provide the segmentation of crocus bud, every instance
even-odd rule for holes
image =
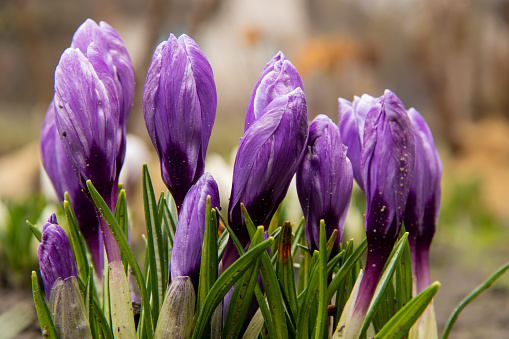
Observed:
[[[41,276],[55,326],[60,338],[91,338],[91,334],[82,297],[79,288],[77,280],[77,271],[74,256],[69,241],[65,232],[57,223],[55,214],[52,214],[43,228],[41,238],[41,242],[38,246],[38,253]]]
[[[41,275],[47,298],[49,299],[50,292],[56,280],[60,278],[64,280],[72,276],[77,276],[77,270],[73,252],[67,236],[65,232],[57,223],[56,215],[52,214],[43,228],[41,236],[41,242],[38,246],[38,255]]]
[[[367,311],[384,267],[400,231],[413,173],[415,161],[415,142],[411,123],[403,104],[392,91],[386,90],[367,114],[365,124],[363,146],[361,156],[361,170],[367,202],[365,224],[368,247],[366,267],[351,313],[342,315],[338,327],[345,325],[343,329],[345,338],[357,338],[359,334]]]
[[[308,119],[305,95],[300,87],[287,94],[277,97],[264,110],[261,115],[245,133],[241,141],[234,165],[232,189],[229,206],[229,223],[244,246],[250,241],[247,231],[243,225],[243,220],[240,203],[244,204],[255,225],[263,225],[267,227],[273,215],[286,194],[291,180],[304,154],[308,136]]]
[[[118,94],[114,80],[103,57],[95,43],[89,45],[85,56],[79,49],[69,48],[64,51],[55,72],[55,92],[56,124],[64,147],[83,189],[86,189],[86,181],[90,179],[110,207],[114,206],[112,196],[116,180],[116,160],[118,148],[118,133],[123,129],[119,125],[119,105]]]
[[[348,148],[347,155],[351,162],[353,170],[353,174],[356,181],[361,189],[364,190],[364,187],[361,174],[361,152],[363,141],[365,119],[369,111],[376,103],[377,99],[369,95],[365,94],[360,97],[356,96],[355,95],[353,103],[340,97],[338,103],[338,125],[340,132],[342,141]]]
[[[174,198],[178,209],[182,204],[185,196],[191,185],[197,181],[203,173],[205,157],[216,113],[217,97],[211,66],[197,44],[185,34],[177,38],[172,34],[168,39],[157,46],[147,76],[143,96],[143,112],[148,133],[157,152],[160,160],[162,179]]]
[[[216,183],[212,176],[208,173],[204,173],[194,185],[189,190],[183,202],[181,210],[179,214],[172,252],[171,259],[171,276],[172,280],[180,276],[186,276],[190,277],[193,285],[197,288],[201,260],[202,246],[205,229],[205,216],[206,212],[207,196],[211,196],[211,208],[218,208],[220,204],[218,188]]]
[[[441,191],[440,183],[442,172],[442,166],[439,154],[435,146],[432,134],[424,119],[415,109],[411,108],[407,111],[412,123],[415,138],[416,152],[415,167],[409,193],[404,216],[405,228],[409,233],[409,243],[411,252],[414,274],[417,289],[415,293],[419,293],[430,285],[429,268],[429,249],[438,221],[440,207]]]
[[[259,78],[257,83],[254,88],[247,107],[244,132],[258,119],[262,116],[266,108],[276,97],[287,94],[300,87],[304,91],[302,79],[293,64],[288,60],[282,52],[278,52],[267,64]]]
[[[333,251],[337,252],[342,237],[347,211],[349,206],[353,183],[353,176],[351,163],[347,156],[347,147],[342,144],[338,127],[326,115],[318,115],[311,123],[309,129],[309,136],[306,153],[297,171],[296,179],[297,191],[305,219],[305,231],[307,243],[311,253],[319,248],[320,219],[325,221],[327,240],[332,234],[333,230],[337,229],[338,233]]]
[[[54,102],[52,101],[47,111],[43,124],[40,143],[41,145],[41,155],[42,163],[55,189],[59,201],[63,204],[65,192],[68,192],[69,199],[74,211],[77,222],[90,250],[94,263],[99,275],[101,275],[104,259],[104,249],[99,227],[99,222],[97,218],[94,206],[90,201],[82,190],[79,182],[68,158],[63,145],[59,137],[55,122],[55,111]]]
[[[134,71],[131,60],[123,41],[117,32],[107,23],[102,21],[98,24],[91,19],[87,19],[77,30],[73,37],[71,48],[77,48],[86,56],[90,44],[94,43],[102,56],[109,72],[112,76],[116,86],[119,103],[119,126],[121,127],[117,132],[117,149],[116,163],[117,177],[121,169],[124,159],[126,144],[126,136],[128,119],[134,96]]]

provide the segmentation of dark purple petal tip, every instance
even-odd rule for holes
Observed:
[[[37,250],[41,275],[45,290],[46,295],[48,298],[52,287],[58,278],[64,280],[69,277],[77,275],[75,260],[68,238],[65,232],[57,223],[55,214],[52,214],[43,228],[41,238],[41,242],[38,246]]]

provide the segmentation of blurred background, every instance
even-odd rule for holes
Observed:
[[[30,293],[29,272],[37,267],[35,246],[24,220],[42,224],[52,210],[43,211],[49,198],[42,196],[38,139],[43,118],[53,94],[53,74],[61,54],[70,44],[74,32],[86,18],[110,22],[124,40],[134,65],[136,80],[136,91],[128,131],[139,138],[131,172],[133,193],[128,192],[134,217],[142,220],[137,175],[141,173],[141,162],[149,162],[157,192],[165,189],[159,177],[158,161],[145,129],[141,103],[143,86],[154,48],[170,34],[188,34],[199,44],[212,66],[218,92],[218,110],[209,148],[208,169],[214,173],[223,191],[223,206],[227,205],[233,151],[242,135],[245,111],[251,92],[264,65],[280,50],[293,62],[303,78],[311,119],[318,114],[326,114],[337,123],[337,97],[349,99],[364,93],[379,97],[387,87],[398,95],[407,108],[414,107],[425,117],[435,137],[444,165],[442,215],[432,251],[432,278],[441,281],[442,287],[434,301],[440,330],[453,308],[469,292],[509,258],[509,58],[509,0],[320,0],[96,0],[85,2],[57,0],[1,0],[0,6],[0,225],[0,326],[18,313],[35,315]],[[470,306],[460,317],[450,338],[503,338],[509,334],[509,278],[505,277]],[[3,334],[0,338],[30,336],[34,317]],[[353,205],[351,213],[363,213],[364,206]],[[142,233],[142,227],[134,222],[135,233]]]

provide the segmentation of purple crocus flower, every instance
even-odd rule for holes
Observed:
[[[93,43],[100,53],[106,64],[108,71],[112,76],[116,86],[119,103],[119,126],[121,127],[117,132],[117,145],[116,168],[118,177],[123,163],[125,154],[127,126],[130,110],[133,103],[134,93],[134,71],[132,63],[123,41],[117,32],[107,23],[102,21],[98,24],[91,19],[87,19],[76,31],[71,44],[71,48],[77,48],[86,56],[89,45]]]
[[[348,148],[347,155],[351,162],[353,170],[354,178],[362,190],[364,190],[363,180],[361,174],[361,152],[363,141],[365,119],[369,111],[377,102],[378,99],[364,93],[361,97],[355,96],[353,103],[347,100],[339,97],[338,104],[338,125],[341,135],[342,141]]]
[[[193,284],[197,289],[204,232],[207,196],[211,196],[211,208],[218,208],[220,205],[218,186],[210,173],[204,173],[194,185],[189,190],[184,200],[179,214],[172,252],[171,259],[171,277],[172,281],[179,276],[186,276],[190,277]]]
[[[216,113],[217,98],[212,69],[206,58],[194,40],[184,34],[177,39],[172,33],[168,40],[158,45],[154,53],[151,65],[147,75],[143,97],[143,108],[145,121],[148,133],[160,159],[162,179],[173,196],[179,211],[189,187],[203,174],[205,157]]]
[[[58,199],[62,203],[64,200],[64,193],[68,192],[70,202],[73,207],[76,219],[82,233],[88,244],[94,263],[99,275],[101,275],[104,259],[104,250],[102,238],[99,227],[99,221],[97,218],[94,206],[83,191],[65,151],[55,124],[55,111],[54,102],[52,101],[47,111],[43,124],[41,135],[41,153],[42,163],[55,189]]]
[[[435,146],[432,134],[424,119],[417,110],[412,108],[407,111],[412,124],[415,137],[416,153],[415,167],[404,215],[405,228],[409,233],[409,243],[411,252],[413,273],[416,280],[416,294],[420,292],[430,285],[429,268],[429,250],[439,217],[441,190],[440,182],[442,173],[442,166],[439,154]]]
[[[262,114],[245,133],[241,141],[234,164],[232,190],[230,198],[228,216],[230,225],[244,247],[249,241],[248,233],[244,226],[240,203],[244,204],[255,225],[263,225],[267,227],[273,215],[285,196],[292,178],[304,155],[308,136],[308,119],[305,95],[300,87],[287,94],[277,97],[267,106]],[[239,256],[233,244],[229,241],[223,261],[223,267],[227,267]]]
[[[293,64],[288,60],[282,52],[278,52],[267,64],[259,78],[257,83],[254,88],[247,107],[244,132],[258,119],[263,115],[268,104],[273,101],[276,97],[287,94],[300,87],[304,91],[302,79]]]
[[[298,196],[304,213],[306,238],[310,252],[319,249],[320,221],[322,218],[325,222],[327,239],[332,235],[333,230],[337,229],[338,233],[333,251],[337,252],[342,237],[347,211],[349,206],[353,183],[353,176],[351,163],[347,156],[347,147],[342,144],[338,127],[326,115],[318,115],[312,122],[309,128],[309,135],[307,151],[297,171],[296,179]]]
[[[72,276],[77,277],[77,270],[73,252],[68,238],[64,230],[58,225],[56,215],[52,214],[43,228],[40,243],[37,250],[39,261],[40,271],[47,299],[49,299],[51,290],[54,284],[59,278],[64,280]]]
[[[345,332],[356,333],[360,330],[383,269],[400,231],[413,173],[415,160],[415,142],[411,123],[403,104],[393,92],[386,90],[384,94],[370,110],[367,115],[365,123],[363,146],[361,156],[361,170],[367,202],[365,224],[368,247],[366,267],[355,302],[351,319],[347,320]]]

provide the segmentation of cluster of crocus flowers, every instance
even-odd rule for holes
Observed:
[[[91,332],[87,319],[87,315],[77,280],[77,270],[73,252],[65,231],[57,224],[56,214],[52,214],[42,229],[41,241],[38,247],[37,252],[39,259],[40,270],[46,295],[57,332],[60,338],[92,338]]]

